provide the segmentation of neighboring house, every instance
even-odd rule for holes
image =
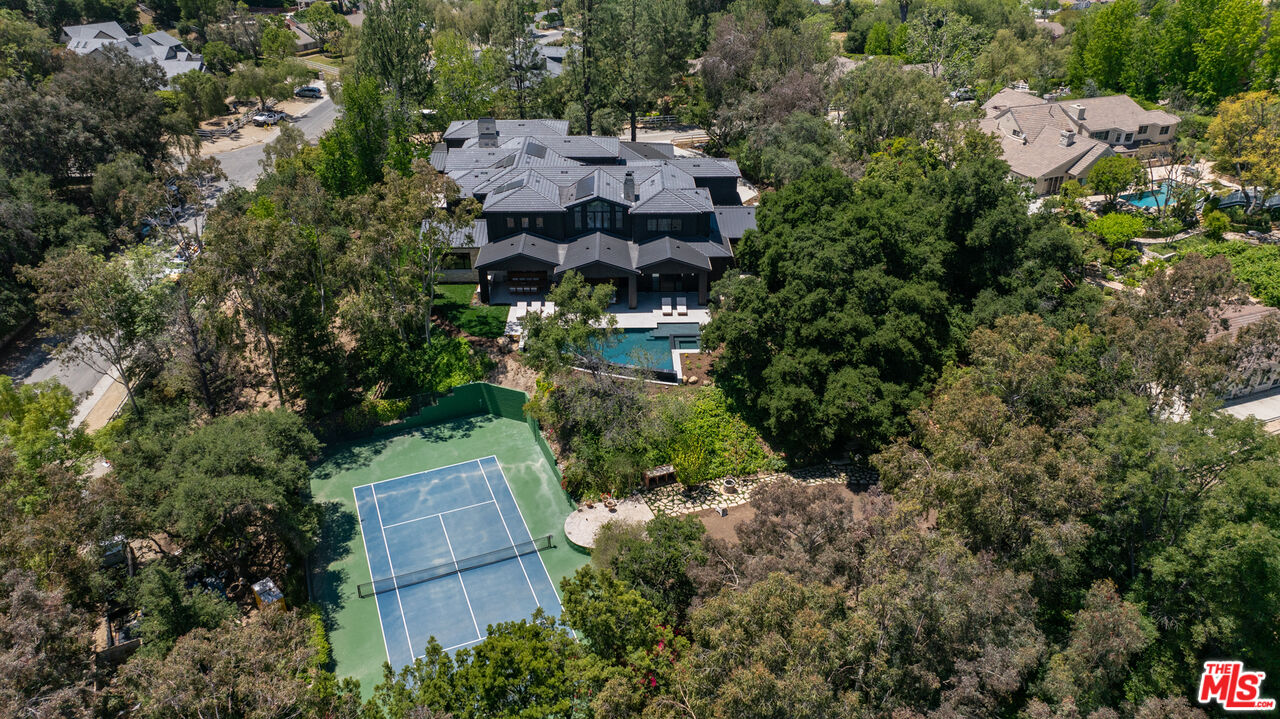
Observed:
[[[1065,27],[1060,23],[1042,19],[1037,19],[1034,21],[1037,28],[1046,32],[1055,40],[1059,39],[1065,35],[1066,31]]]
[[[1032,182],[1038,194],[1055,194],[1065,180],[1085,181],[1089,171],[1098,159],[1114,154],[1144,157],[1160,152],[1173,142],[1180,117],[1158,110],[1145,110],[1130,98],[1123,95],[1052,102],[1022,91],[1006,89],[999,92],[982,105],[987,117],[979,122],[980,128],[1000,138],[1004,156],[1013,173]]]
[[[541,56],[545,63],[545,69],[547,77],[560,77],[563,73],[567,54],[570,48],[567,46],[555,46],[539,44],[536,49]]]
[[[286,17],[286,24],[295,36],[296,53],[304,53],[316,50],[321,49],[323,44],[321,40],[313,34],[309,24],[299,22],[292,17]]]
[[[1240,376],[1220,393],[1222,399],[1231,400],[1280,388],[1280,364],[1269,357],[1261,356],[1250,359],[1250,365],[1235,368]],[[1235,305],[1225,308],[1219,319],[1221,324],[1209,336],[1210,340],[1225,336],[1235,337],[1242,328],[1260,321],[1280,318],[1280,311],[1275,308],[1259,304]]]
[[[463,195],[482,202],[482,217],[453,239],[458,262],[471,261],[484,303],[490,301],[491,292],[502,288],[506,296],[541,293],[566,272],[576,270],[593,283],[613,283],[634,309],[639,292],[697,292],[701,304],[707,303],[709,282],[719,278],[733,262],[733,244],[755,225],[755,208],[741,206],[736,187],[741,173],[733,160],[679,157],[668,143],[629,143],[614,137],[567,136],[567,123],[559,120],[487,120],[453,121],[431,155],[431,164],[457,182]]]
[[[159,31],[143,35],[130,35],[115,21],[74,26],[67,26],[62,29],[61,40],[70,51],[83,55],[93,54],[105,47],[121,47],[132,57],[140,61],[151,61],[157,63],[165,72],[166,84],[176,76],[191,70],[204,70],[202,56],[188,50],[180,39]]]

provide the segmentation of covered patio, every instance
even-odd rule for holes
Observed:
[[[510,304],[539,298],[568,271],[577,271],[593,284],[613,283],[629,309],[639,309],[641,293],[694,293],[698,306],[705,306],[708,300],[712,266],[707,256],[685,242],[667,236],[640,244],[597,232],[567,243],[560,243],[524,233],[481,247],[475,264],[478,274],[481,301],[490,304]]]

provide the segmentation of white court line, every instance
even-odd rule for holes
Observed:
[[[464,595],[477,635],[481,639],[485,638],[478,629],[478,624],[469,600],[469,596],[465,587],[465,583],[462,578],[462,571],[458,564],[442,517],[440,517],[440,521],[451,557],[455,565],[456,573],[463,591]]]
[[[494,503],[498,509],[499,515],[512,547],[515,549],[516,545],[512,536],[510,530],[505,521],[501,508],[496,501],[496,496],[488,479],[487,474],[484,469],[483,465],[478,462],[483,477],[489,490]],[[519,554],[517,548],[517,559],[520,565],[533,598],[535,602],[535,606],[540,606],[540,602],[533,587],[524,564],[523,563],[523,559]],[[519,509],[517,505],[517,511],[519,514]],[[505,483],[505,474],[503,477]],[[531,541],[532,539],[532,535],[530,535]],[[501,471],[500,465],[499,470]]]
[[[477,458],[443,466],[419,471],[391,478],[389,478],[364,485],[358,487],[372,486],[377,484],[396,480],[436,471],[442,469],[446,469],[474,462],[479,462]]]
[[[520,517],[527,535],[532,539],[533,536],[521,511],[518,504],[515,500],[514,495],[510,487],[510,483],[505,476],[505,472],[501,469],[501,464],[495,455],[490,455],[494,462],[498,467],[500,475],[501,475],[514,504],[516,505],[517,512]],[[543,567],[544,573],[556,594],[557,600],[563,604],[563,600],[559,594],[559,590],[555,583],[550,576],[549,571],[539,556],[539,564]],[[484,472],[483,465],[481,465],[482,475]],[[570,630],[571,634],[574,634],[571,628]],[[535,593],[535,600],[537,599]],[[487,473],[486,480],[487,482]]]
[[[448,647],[444,648],[442,651],[448,652],[484,641],[484,638],[465,642]]]
[[[495,500],[491,500],[478,503],[423,516],[413,519],[401,521],[383,526],[383,529],[390,528],[431,518],[439,517],[445,514],[461,511],[472,508],[495,503]]]
[[[376,487],[370,486],[374,501],[375,509],[384,543],[384,547],[392,577],[396,574],[392,560],[389,545],[386,540],[385,531],[382,527],[381,522],[380,510],[377,499]],[[411,636],[407,626],[407,621],[399,593],[399,589],[397,586],[395,590],[398,605],[402,616],[402,624],[404,628],[406,636],[406,643],[410,651],[411,657],[416,656],[413,649]],[[385,629],[384,631],[384,645],[385,643]]]
[[[365,546],[366,559],[369,570],[370,577],[372,582],[373,578],[367,542],[364,542],[364,518],[360,516],[360,503],[356,494],[355,499],[358,519],[361,525],[361,534],[362,542]],[[380,607],[380,601],[375,587],[374,597],[375,599],[375,605],[378,611],[380,632],[384,641],[384,649],[387,655],[388,663],[391,662],[389,651],[389,646],[386,640],[385,629],[382,625]],[[410,645],[411,656],[413,655],[412,648]],[[353,488],[353,495],[355,495],[355,488]],[[375,497],[375,511],[377,508]]]

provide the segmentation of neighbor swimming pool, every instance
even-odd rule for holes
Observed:
[[[1165,180],[1156,190],[1119,196],[1123,199],[1136,206],[1141,207],[1155,208],[1166,207],[1171,204],[1169,198],[1170,192],[1179,188],[1180,184]]]
[[[700,329],[696,323],[664,323],[655,328],[639,329],[626,329],[615,334],[608,346],[603,349],[604,359],[615,364],[669,372],[674,372],[672,349],[698,350]]]

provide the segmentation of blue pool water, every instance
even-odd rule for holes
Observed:
[[[615,334],[608,346],[604,348],[603,355],[606,360],[618,364],[655,370],[674,371],[674,366],[671,354],[673,339],[669,332],[665,332],[660,329],[627,329]],[[696,337],[686,336],[680,336],[673,338],[677,349],[698,349],[698,341]]]
[[[1165,207],[1169,205],[1168,197],[1171,190],[1175,187],[1174,183],[1166,181],[1160,185],[1158,189],[1154,191],[1149,191],[1138,194],[1121,195],[1121,198],[1136,206],[1154,208]]]

